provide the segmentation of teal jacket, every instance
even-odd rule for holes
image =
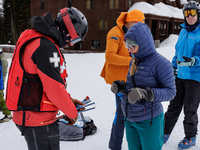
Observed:
[[[179,35],[179,37],[177,43],[175,47],[176,51],[175,50],[175,55],[173,58],[172,63],[173,67],[178,69],[177,74],[178,72],[177,77],[181,79],[188,79],[193,80],[200,81],[200,28],[199,26],[194,30],[190,32],[187,31],[185,23],[181,24],[182,29]],[[190,57],[188,58],[194,57],[196,61],[194,66],[178,66],[176,62],[179,61],[184,61],[183,56]]]

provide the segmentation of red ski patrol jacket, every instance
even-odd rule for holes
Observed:
[[[77,116],[77,111],[75,106],[70,95],[65,88],[65,79],[67,76],[64,59],[55,40],[59,38],[53,38],[40,33],[34,29],[28,29],[22,33],[20,37],[17,42],[16,49],[13,55],[12,62],[9,73],[6,96],[6,102],[8,109],[13,110],[13,117],[13,121],[17,124],[22,125],[23,111],[14,111],[17,110],[19,97],[23,99],[22,88],[23,90],[22,84],[24,75],[21,72],[20,63],[15,63],[14,58],[20,56],[20,50],[17,51],[17,47],[21,47],[27,41],[29,41],[27,45],[26,45],[22,54],[22,58],[18,62],[22,61],[22,66],[26,73],[31,74],[38,75],[42,85],[42,93],[40,105],[40,111],[25,111],[25,126],[42,126],[54,122],[48,122],[44,124],[41,124],[42,121],[54,119],[56,117],[58,110],[61,110],[67,117],[72,119]],[[36,99],[37,96],[41,91],[37,91],[37,90],[33,92],[34,88],[30,88],[30,94],[32,94],[32,97]],[[49,31],[49,34],[53,31]]]

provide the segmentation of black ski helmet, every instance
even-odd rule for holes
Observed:
[[[58,27],[60,32],[64,32],[66,35],[69,34],[71,38],[71,43],[73,44],[84,40],[84,36],[85,36],[88,30],[88,23],[86,17],[77,9],[73,7],[68,8],[66,7],[62,9],[61,9],[58,14],[56,18],[55,17],[55,22]],[[75,30],[75,31],[78,36],[79,37],[74,38],[74,28]],[[67,21],[66,19],[67,17]]]
[[[199,18],[200,11],[200,7],[198,2],[194,1],[190,1],[186,3],[183,8],[183,13],[185,10],[196,9],[197,10],[198,18]]]

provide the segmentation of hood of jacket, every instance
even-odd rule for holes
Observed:
[[[139,46],[139,50],[137,54],[135,54],[135,57],[138,59],[144,59],[149,56],[154,54],[155,52],[156,54],[156,50],[155,48],[153,36],[152,37],[151,31],[147,24],[139,22],[132,26],[125,35],[124,40],[126,41],[127,38],[136,41]]]
[[[117,25],[122,32],[123,33],[125,34],[127,31],[128,30],[126,26],[125,25],[125,21],[128,14],[128,12],[122,12],[118,18],[116,22],[117,24]]]
[[[63,47],[67,44],[63,39],[63,38],[56,25],[49,12],[47,13],[43,16],[33,16],[30,21],[30,23],[34,29],[44,35],[49,37],[54,40],[57,45],[62,48]]]

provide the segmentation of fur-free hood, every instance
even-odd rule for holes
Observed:
[[[143,22],[144,24],[145,17],[142,11],[141,11],[137,9],[134,9],[129,12],[122,12],[118,18],[116,22],[118,26],[121,30],[123,30],[124,33],[126,33],[127,28],[124,26],[126,22],[132,22],[134,21],[139,22]]]
[[[144,59],[150,55],[151,55],[157,52],[155,48],[153,36],[152,37],[151,31],[147,24],[138,22],[140,23],[137,23],[130,28],[125,35],[124,40],[126,41],[127,37],[129,39],[131,39],[137,42],[139,46],[139,50],[137,54],[135,54],[135,57],[138,59]]]
[[[127,32],[127,28],[125,26],[125,21],[128,13],[126,12],[122,12],[118,18],[116,22],[117,24],[117,25],[122,32],[122,33],[126,33]]]
[[[62,35],[60,34],[58,29],[56,25],[49,12],[47,13],[43,16],[33,16],[30,21],[30,23],[34,29],[44,35],[49,37],[54,40],[56,44],[60,47],[64,47],[67,43],[63,40]]]

